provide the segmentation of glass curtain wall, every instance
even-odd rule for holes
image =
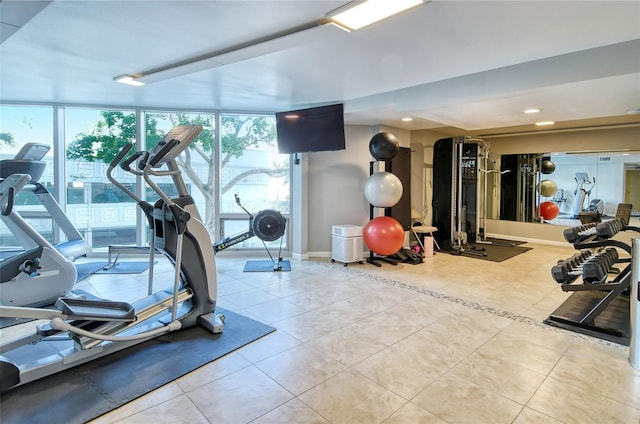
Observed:
[[[136,142],[136,121],[135,110],[113,110],[82,108],[65,108],[65,155],[66,170],[65,181],[67,189],[67,216],[95,251],[113,245],[134,245],[136,241],[136,203],[108,181],[106,174],[107,167],[123,145]],[[135,192],[135,177],[117,168],[115,175]]]
[[[209,232],[212,240],[215,240],[216,195],[215,190],[216,183],[215,174],[215,158],[216,146],[215,139],[216,115],[211,113],[154,112],[145,112],[145,126],[146,150],[152,149],[172,127],[179,125],[197,124],[202,125],[203,130],[197,139],[176,159],[189,192],[194,199],[202,220]],[[170,177],[160,177],[155,179],[161,189],[172,197],[177,194]],[[155,201],[159,196],[150,189],[146,189],[147,201]]]
[[[220,207],[221,237],[228,237],[248,230],[249,226],[248,216],[236,202],[236,194],[240,200],[242,206],[254,215],[262,210],[269,209],[277,210],[287,219],[290,214],[290,172],[289,155],[278,154],[275,121],[274,116],[241,114],[226,114],[222,113],[220,119],[221,158],[219,163],[220,169]],[[234,246],[238,248],[264,248],[263,242],[256,237],[254,237]],[[270,248],[279,248],[281,244],[283,249],[288,249],[288,241],[286,235],[283,239],[265,243]]]
[[[46,164],[45,172],[38,181],[53,193],[54,172],[53,161],[53,108],[49,106],[18,106],[0,105],[0,160],[13,159],[23,146],[28,143],[39,143],[49,145],[50,149],[43,159]],[[31,225],[50,242],[54,242],[55,227],[53,222],[36,196],[32,192],[22,191],[15,197],[15,208],[27,221]],[[3,252],[12,252],[23,248],[8,228],[4,220],[0,220],[0,245]]]
[[[289,155],[278,155],[274,116],[261,114],[169,111],[79,107],[14,105],[2,104],[0,111],[0,158],[12,158],[25,143],[34,141],[52,145],[45,159],[47,166],[41,181],[55,195],[54,180],[67,190],[61,206],[71,221],[91,245],[95,252],[105,251],[109,245],[135,245],[140,222],[136,204],[107,180],[106,169],[124,143],[141,143],[136,138],[137,116],[144,120],[144,139],[147,149],[152,148],[174,125],[196,123],[203,125],[203,132],[193,145],[177,159],[188,188],[214,241],[248,231],[250,218],[236,202],[235,194],[241,199],[241,205],[254,215],[263,209],[276,209],[288,219],[290,214],[290,172]],[[55,227],[36,198],[30,198],[26,193],[19,196],[18,210],[30,216],[30,223],[51,240],[55,239]],[[136,178],[118,168],[113,172],[117,178],[148,201],[152,202],[158,197],[152,190],[137,187]],[[228,250],[264,249],[262,242],[255,237],[233,246]],[[16,243],[6,225],[2,224],[0,235],[3,248],[15,247]],[[171,196],[176,194],[170,177],[159,178],[160,187]],[[58,153],[54,147],[55,120],[57,120],[65,139],[58,141]],[[54,161],[65,171],[54,179]],[[284,250],[289,249],[286,236],[281,244]],[[280,247],[280,240],[269,243],[269,247]],[[58,154],[65,154],[61,161]],[[63,113],[55,114],[59,108]]]

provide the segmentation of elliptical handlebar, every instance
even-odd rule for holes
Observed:
[[[181,142],[175,139],[171,139],[166,142],[162,141],[158,143],[158,146],[162,146],[160,150],[156,153],[152,153],[151,157],[147,163],[147,165],[153,168],[157,166],[160,161],[176,146]]]
[[[15,197],[15,187],[9,187],[6,207],[2,209],[2,216],[9,216],[13,210],[14,203]]]
[[[134,144],[130,143],[126,143],[121,149],[111,162],[110,164],[110,168],[115,168],[122,160],[126,154],[130,151]]]
[[[10,215],[13,209],[15,199],[15,195],[31,180],[31,176],[28,174],[13,174],[3,180],[0,184],[0,209],[3,216],[7,216]]]
[[[127,172],[129,172],[135,175],[141,176],[142,174],[141,170],[138,170],[131,166],[133,163],[138,162],[138,168],[144,168],[144,164],[146,164],[146,160],[148,156],[148,152],[144,151],[138,151],[132,155],[121,163],[120,164],[120,168]]]
[[[148,185],[170,206],[176,204],[150,179],[150,175],[161,176],[172,176],[180,194],[180,187],[184,187],[184,183],[180,177],[180,172],[175,161],[175,157],[189,145],[199,134],[203,130],[201,125],[185,125],[172,128],[158,144],[150,151],[138,151],[125,160],[125,157],[133,147],[132,143],[125,144],[111,162],[107,170],[107,179],[142,206],[145,202],[128,188],[114,178],[112,174],[115,167],[119,165],[125,171],[143,178]],[[167,164],[168,171],[153,170],[163,164]],[[137,162],[136,166],[132,165]]]
[[[132,142],[127,144],[123,146],[116,156],[111,162],[108,168],[106,173],[108,180],[121,190],[128,196],[134,200],[140,205],[144,204],[145,202],[133,192],[128,188],[114,178],[112,174],[113,170],[123,159],[133,146]],[[122,169],[129,172],[136,174],[133,170],[128,167],[124,168],[121,163]],[[125,162],[127,162],[132,158],[128,158]],[[137,153],[131,156],[134,157]]]

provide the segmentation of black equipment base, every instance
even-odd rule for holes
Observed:
[[[259,260],[247,261],[243,270],[243,272],[263,272],[286,271],[291,271],[291,265],[289,260],[283,260],[281,259],[277,261],[267,260]]]
[[[478,243],[466,245],[463,251],[458,250],[454,248],[449,240],[445,240],[441,245],[441,250],[455,255],[463,255],[469,257],[495,262],[500,262],[504,261],[531,250],[533,248],[528,247]],[[516,244],[519,242],[514,242],[512,243]]]
[[[629,345],[631,336],[629,310],[629,296],[624,294],[616,297],[607,308],[590,323],[580,322],[587,313],[594,309],[597,305],[608,293],[607,291],[576,291],[543,322],[546,324],[627,346]]]
[[[46,424],[87,422],[138,397],[143,395],[251,342],[274,331],[272,327],[218,307],[216,312],[225,314],[225,327],[223,333],[211,334],[199,326],[167,334],[84,364],[15,388],[3,393],[0,411],[0,420],[3,424],[18,423]]]
[[[366,262],[370,264],[374,265],[378,267],[381,267],[381,262],[384,262],[394,266],[398,265],[399,261],[390,257],[380,256],[371,256],[367,258],[366,257]]]

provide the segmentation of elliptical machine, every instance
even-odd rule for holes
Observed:
[[[0,306],[0,317],[40,319],[49,319],[48,324],[38,326],[36,332],[13,340],[4,340],[0,345],[0,390],[5,390],[90,361],[172,331],[199,325],[214,333],[222,332],[224,316],[215,314],[217,291],[215,261],[211,240],[183,180],[175,158],[193,142],[203,129],[199,124],[173,127],[141,163],[143,178],[160,197],[149,213],[152,220],[155,246],[175,267],[173,286],[156,292],[132,304],[96,299],[58,298],[55,309],[43,309],[22,307]],[[151,176],[171,176],[178,192],[178,197],[171,199],[152,180]],[[120,163],[133,146],[129,143],[118,154],[109,167],[110,171]],[[63,341],[55,344],[53,354],[50,346],[42,347],[41,342],[50,340]],[[6,181],[1,184],[16,185],[16,181]],[[10,186],[6,193],[14,193]],[[158,169],[165,164],[167,170]],[[183,262],[185,255],[190,261]]]
[[[600,217],[604,211],[604,202],[600,199],[590,199],[590,195],[596,183],[596,179],[590,180],[587,173],[576,173],[575,180],[577,184],[576,188],[574,191],[574,199],[573,218],[588,222],[600,222]],[[588,205],[587,209],[582,208],[586,197]],[[585,185],[588,185],[589,189],[585,189]]]

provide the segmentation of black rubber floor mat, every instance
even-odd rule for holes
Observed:
[[[165,335],[82,365],[9,390],[1,395],[0,420],[3,424],[18,423],[45,424],[62,423],[66,424],[86,422],[122,405],[274,331],[272,327],[235,313],[218,308],[217,312],[226,315],[224,331],[219,334],[212,334],[199,327],[190,328]]]

